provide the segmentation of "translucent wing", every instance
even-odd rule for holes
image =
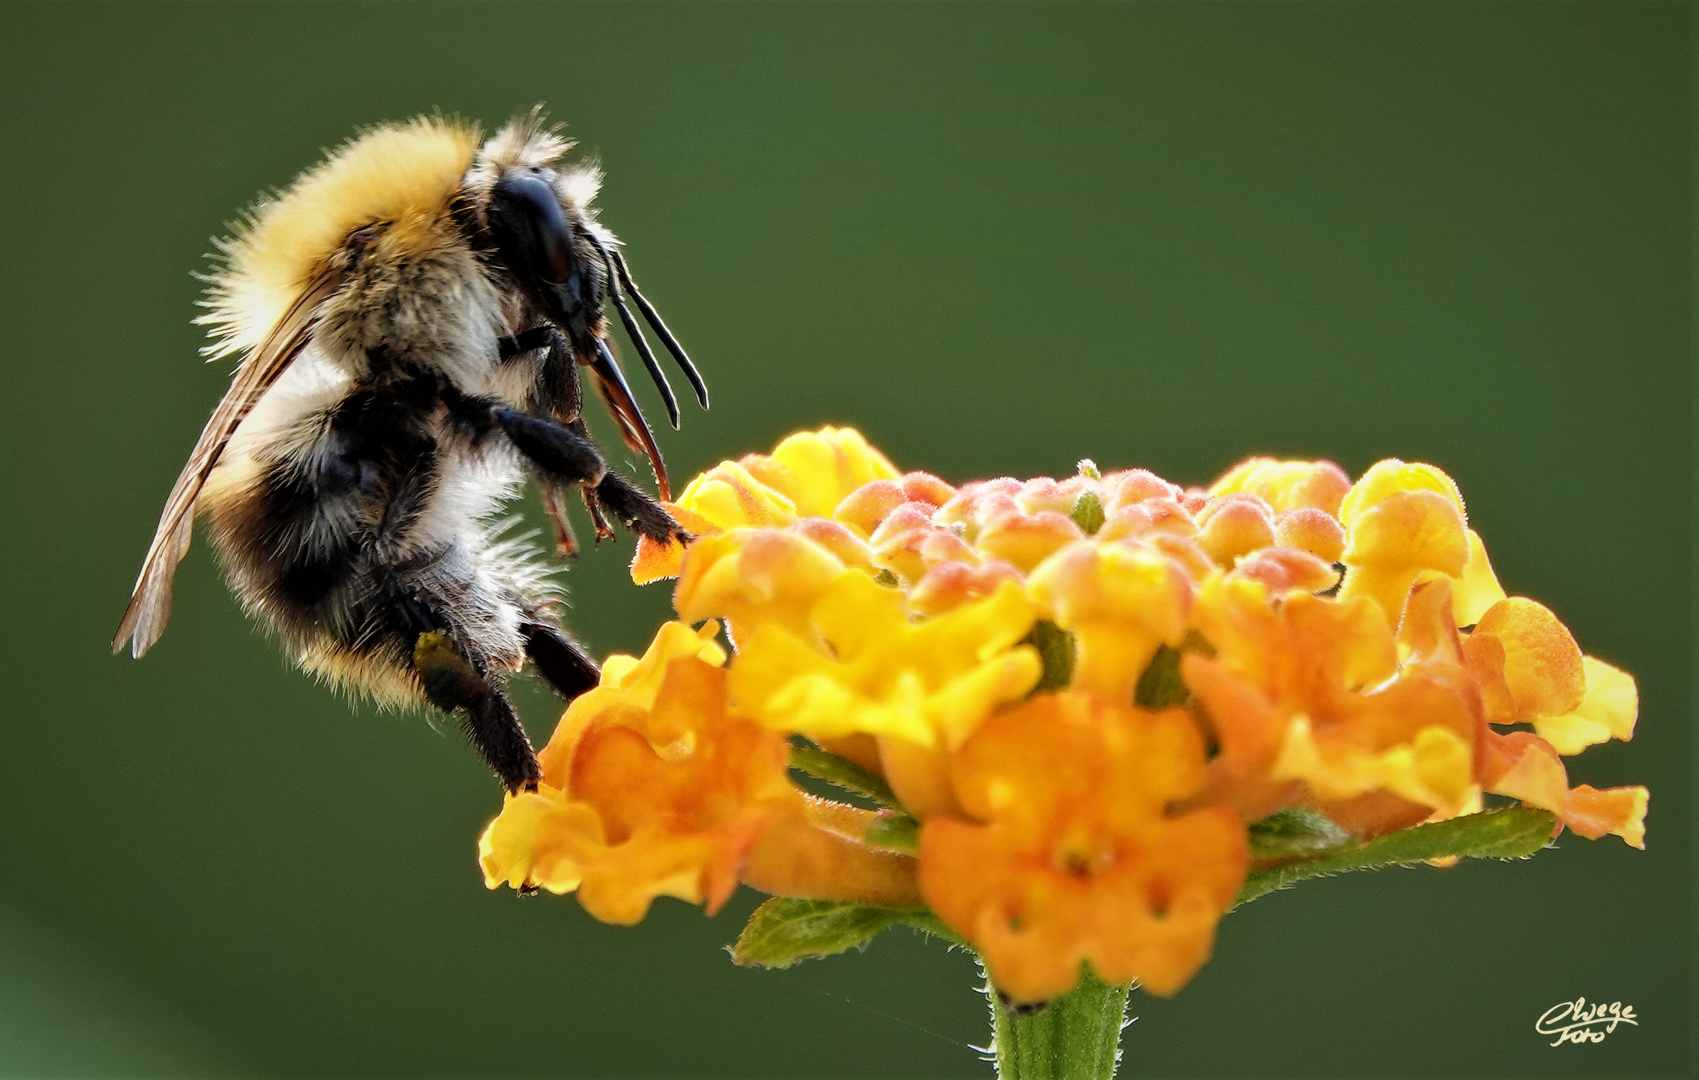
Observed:
[[[208,421],[170,493],[132,593],[131,600],[112,643],[114,653],[130,642],[133,656],[140,657],[161,637],[169,616],[175,570],[190,546],[195,506],[206,480],[241,422],[305,347],[315,326],[321,306],[340,282],[340,275],[327,269],[312,280],[267,336],[237,369],[231,386]]]

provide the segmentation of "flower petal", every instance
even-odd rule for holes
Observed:
[[[1583,657],[1585,689],[1583,700],[1573,711],[1559,716],[1536,717],[1533,722],[1536,732],[1564,756],[1577,754],[1589,746],[1601,743],[1613,738],[1626,741],[1632,738],[1638,711],[1637,687],[1632,676],[1592,657]]]

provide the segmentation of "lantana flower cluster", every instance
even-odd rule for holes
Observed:
[[[1067,993],[1087,963],[1100,979],[1171,995],[1208,959],[1217,925],[1255,865],[1246,829],[1273,814],[1303,806],[1361,839],[1481,810],[1491,796],[1547,810],[1573,833],[1643,845],[1646,789],[1571,786],[1563,758],[1633,731],[1638,706],[1631,676],[1583,652],[1552,611],[1501,589],[1453,480],[1434,466],[1382,460],[1354,481],[1331,462],[1246,460],[1205,489],[1183,488],[1142,469],[1102,472],[1087,461],[1069,478],[998,479],[953,486],[926,472],[901,472],[852,429],[822,428],[696,476],[671,509],[695,538],[687,547],[643,544],[632,569],[638,583],[676,576],[675,610],[643,657],[609,658],[599,687],[572,703],[544,752],[539,789],[511,796],[480,842],[487,883],[571,892],[600,920],[631,924],[661,895],[719,908],[740,881],[777,895],[927,909],[983,957],[996,986],[1015,1002]],[[878,812],[807,794],[788,771],[794,746],[809,744],[853,764],[890,793]]]

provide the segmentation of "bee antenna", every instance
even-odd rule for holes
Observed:
[[[691,384],[701,407],[706,410],[709,406],[708,390],[699,372],[653,306],[636,287],[623,254],[616,249],[610,253],[617,268],[620,282],[636,302],[645,319],[658,335]]]
[[[587,230],[586,236],[601,255],[608,274],[609,293],[628,336],[636,348],[651,378],[662,396],[671,426],[677,431],[680,427],[680,412],[674,392],[639,326],[623,299],[614,264],[607,248],[593,233]]]

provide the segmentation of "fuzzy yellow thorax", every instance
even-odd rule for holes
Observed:
[[[375,127],[350,140],[300,176],[279,195],[261,200],[220,248],[225,260],[213,277],[201,323],[210,326],[215,343],[208,351],[216,357],[255,347],[300,294],[307,281],[355,228],[384,221],[392,242],[429,229],[442,218],[473,160],[481,132],[469,123],[437,117],[421,117],[409,121]]]

